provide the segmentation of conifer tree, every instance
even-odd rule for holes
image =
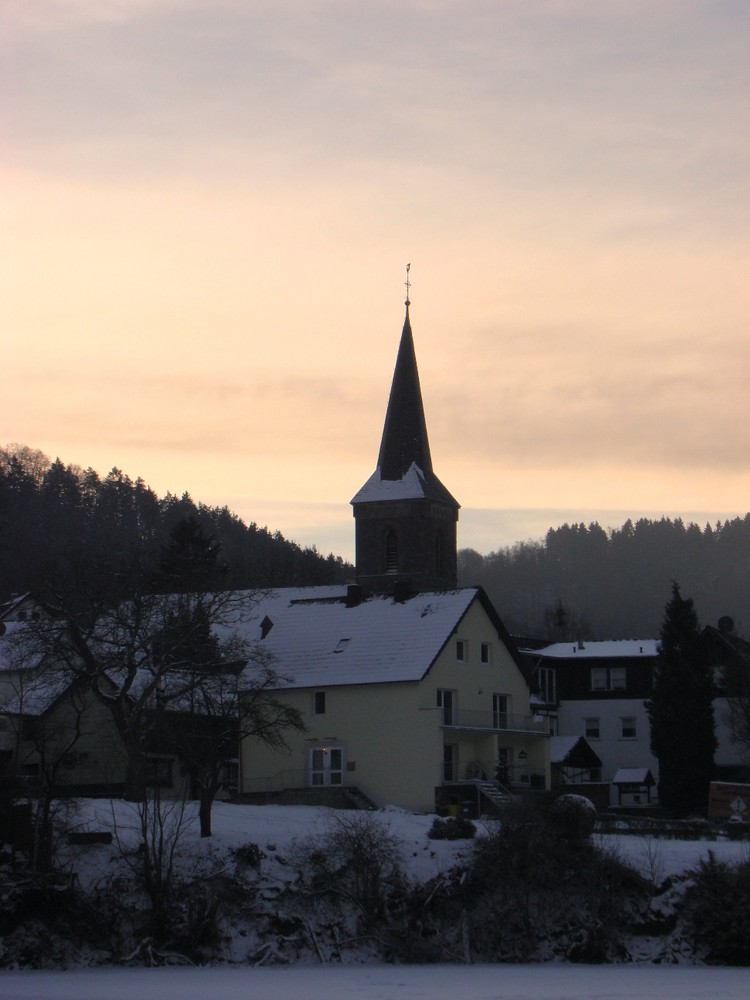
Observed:
[[[713,709],[713,681],[709,664],[702,652],[698,622],[692,600],[681,597],[678,584],[673,582],[672,597],[666,606],[660,641],[659,653],[651,699],[647,704],[651,730],[651,749],[659,764],[659,797],[662,805],[676,815],[706,812],[709,784],[714,775],[714,753],[717,745]]]

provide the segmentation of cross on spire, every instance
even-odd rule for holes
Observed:
[[[406,289],[406,297],[405,304],[408,310],[410,303],[409,291],[411,286],[409,277],[410,267],[410,263],[407,263],[406,268],[406,279],[405,283]]]

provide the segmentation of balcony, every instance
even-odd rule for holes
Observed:
[[[443,707],[443,729],[480,732],[493,732],[516,733],[544,735],[548,733],[547,719],[526,715],[478,710],[461,710]]]

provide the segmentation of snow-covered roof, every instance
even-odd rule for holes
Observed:
[[[280,686],[299,688],[307,687],[416,681],[423,677],[478,594],[477,588],[470,588],[418,594],[402,602],[383,596],[374,596],[348,607],[343,592],[338,599],[313,595],[322,588],[306,588],[304,594],[286,589],[274,591],[255,610],[253,620],[239,627],[249,639],[260,639],[260,624],[265,618],[273,624],[260,645],[273,657],[273,667],[279,674],[294,679]],[[251,663],[243,673],[243,680],[249,684],[254,676]]]
[[[0,694],[0,712],[12,715],[40,716],[71,686],[72,676],[68,671],[41,669],[37,674],[15,679],[15,683],[5,686]]]
[[[530,649],[522,651],[535,657],[572,659],[573,658],[584,658],[655,657],[658,653],[659,639],[634,639],[632,640],[615,640],[572,642],[559,642],[540,649]]]
[[[426,498],[426,481],[423,471],[413,462],[401,479],[397,480],[387,480],[382,478],[380,467],[375,471],[352,499],[351,503],[386,500],[421,499]]]
[[[552,736],[549,741],[550,745],[550,759],[551,763],[562,763],[566,757],[579,741],[580,736]]]
[[[3,627],[0,632],[0,671],[13,671],[34,669],[38,666],[41,653],[37,656],[33,655],[33,648],[29,640],[33,638],[34,625],[26,621],[17,621],[13,620],[2,623]]]

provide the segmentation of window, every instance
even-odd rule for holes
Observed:
[[[480,662],[484,665],[489,665],[491,662],[491,644],[488,642],[482,642],[480,645]]]
[[[636,718],[634,717],[623,717],[620,719],[621,725],[621,739],[637,739]]]
[[[603,691],[607,690],[608,680],[607,671],[607,667],[595,667],[591,669],[591,690],[596,691]]]
[[[239,787],[239,761],[235,759],[223,762],[221,773],[221,787],[224,791],[237,792]]]
[[[455,691],[447,689],[437,689],[437,707],[442,709],[442,725],[454,725]]]
[[[468,658],[468,643],[464,640],[460,639],[456,641],[456,658],[459,663],[466,662]]]
[[[624,691],[626,688],[626,668],[622,666],[610,668],[610,689],[614,691]]]
[[[537,690],[540,696],[545,703],[552,704],[556,703],[556,673],[554,668],[546,667],[538,667],[536,673],[536,678]]]
[[[600,739],[600,719],[597,717],[584,718],[584,734],[587,739]]]
[[[313,710],[315,715],[322,715],[326,713],[326,691],[316,691],[314,694],[314,708]]]
[[[454,744],[445,744],[443,755],[443,780],[447,782],[452,782],[457,780],[458,770],[458,745]]]
[[[398,573],[398,539],[394,530],[390,529],[387,533],[385,543],[385,551],[386,573]]]
[[[627,675],[625,666],[616,666],[608,667],[591,667],[591,691],[616,691],[625,692],[627,685]]]
[[[147,783],[149,787],[156,788],[171,788],[173,785],[173,758],[169,757],[149,756],[146,763],[147,767]]]
[[[441,529],[438,529],[435,538],[435,568],[438,573],[443,571],[445,566],[445,542],[444,535]]]
[[[509,704],[510,700],[509,696],[501,694],[493,694],[493,728],[498,729],[508,729],[508,724]]]

